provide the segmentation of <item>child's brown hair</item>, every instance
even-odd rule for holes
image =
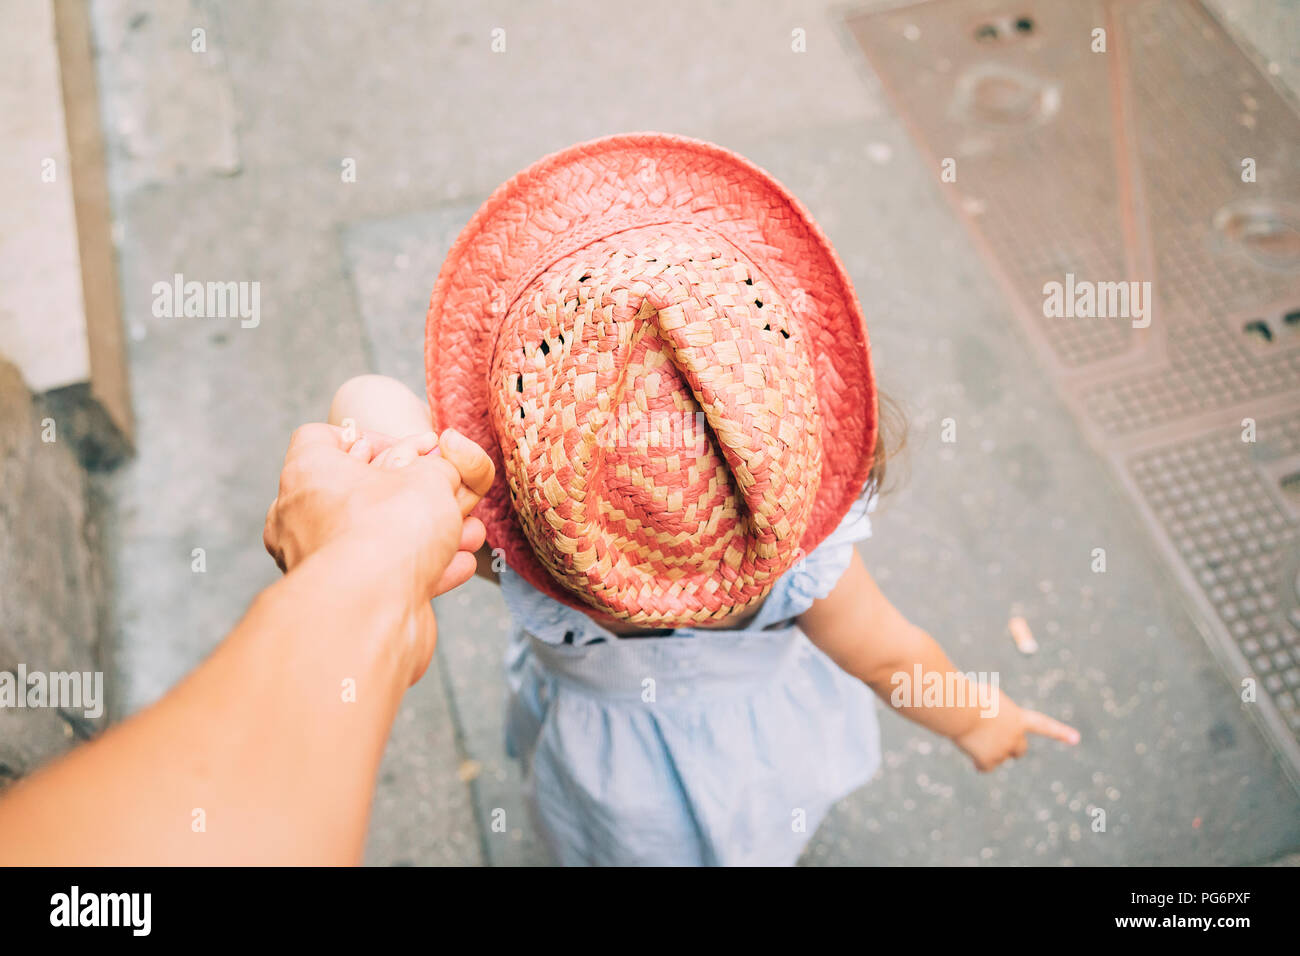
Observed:
[[[894,488],[885,489],[885,480],[889,462],[899,456],[905,448],[907,439],[907,423],[901,405],[882,392],[877,391],[878,420],[873,462],[864,493],[868,496],[884,494]]]

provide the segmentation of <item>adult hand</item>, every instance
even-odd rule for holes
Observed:
[[[484,542],[484,527],[477,519],[465,517],[491,485],[495,473],[490,458],[473,442],[449,428],[439,438],[430,433],[398,441],[375,433],[356,434],[328,424],[307,424],[293,434],[281,473],[278,495],[268,511],[264,532],[264,545],[285,573],[321,548],[336,541],[349,542],[371,555],[382,552],[385,562],[414,576],[418,593],[426,600],[468,581],[475,569],[474,553]]]

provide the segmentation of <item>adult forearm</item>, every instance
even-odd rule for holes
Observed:
[[[411,628],[433,626],[425,603],[412,593],[410,574],[385,565],[382,553],[356,542],[340,542],[323,548],[258,597],[238,626],[206,662],[156,704],[17,786],[0,803],[0,863],[349,863],[360,859],[374,778],[394,715],[414,669]]]

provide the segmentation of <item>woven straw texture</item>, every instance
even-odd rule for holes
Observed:
[[[762,170],[717,146],[662,134],[636,134],[585,143],[546,158],[503,185],[480,209],[453,246],[433,290],[427,325],[426,366],[431,408],[437,427],[454,426],[489,450],[500,477],[477,511],[487,526],[489,546],[503,549],[509,566],[542,591],[600,619],[654,627],[708,624],[748,610],[764,597],[781,574],[833,530],[867,480],[875,438],[876,406],[865,327],[851,285],[828,242],[800,204]]]

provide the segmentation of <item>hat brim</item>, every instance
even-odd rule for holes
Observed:
[[[638,223],[689,222],[704,226],[745,252],[799,318],[810,349],[822,423],[823,475],[800,548],[809,553],[834,530],[863,489],[871,470],[877,430],[877,402],[865,321],[852,284],[833,248],[804,206],[768,173],[742,157],[710,143],[666,133],[621,134],[576,145],[539,160],[499,187],[470,220],[451,248],[433,288],[426,323],[426,383],[434,423],[439,429],[452,426],[489,451],[499,476],[474,513],[486,525],[488,547],[502,549],[508,566],[540,591],[572,607],[595,613],[580,597],[560,586],[535,556],[515,516],[502,476],[503,458],[490,420],[489,374],[497,330],[506,313],[500,298],[518,292],[521,275],[550,266],[546,259],[575,235],[601,239],[601,223],[617,224],[611,233]]]

